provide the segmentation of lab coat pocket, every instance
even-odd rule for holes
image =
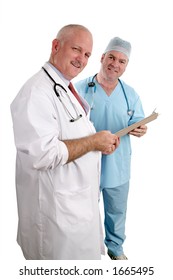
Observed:
[[[77,190],[68,192],[56,192],[55,197],[56,195],[56,215],[57,221],[60,226],[64,228],[68,227],[72,227],[72,228],[80,225],[80,226],[91,222],[93,218],[93,212],[94,212],[92,200],[92,191],[91,187],[87,187],[87,188],[81,190]]]

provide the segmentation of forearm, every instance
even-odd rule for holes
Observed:
[[[82,156],[91,151],[95,150],[95,145],[93,139],[95,137],[89,136],[88,137],[80,138],[81,139],[66,140],[62,141],[66,144],[68,151],[69,155],[68,162],[66,163],[73,161],[78,158]]]
[[[104,154],[111,154],[117,148],[119,144],[119,140],[117,136],[113,134],[112,134],[108,131],[101,131],[89,136],[79,139],[67,140],[63,140],[67,147],[69,155],[68,161],[66,162],[70,162],[82,156],[91,151],[100,151]]]

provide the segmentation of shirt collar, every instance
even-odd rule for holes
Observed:
[[[66,85],[69,86],[70,81],[66,79],[58,69],[49,62],[47,62],[50,67],[56,72]]]

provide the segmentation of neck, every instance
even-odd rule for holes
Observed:
[[[101,76],[99,72],[96,77],[96,79],[97,81],[104,90],[109,97],[113,91],[114,90],[118,83],[118,79],[114,80],[109,80]]]

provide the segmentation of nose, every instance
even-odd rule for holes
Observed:
[[[88,62],[88,58],[83,54],[80,54],[77,58],[77,60],[81,67],[85,67],[86,66]]]
[[[111,63],[114,67],[118,67],[119,65],[118,61],[116,59],[111,62]]]

